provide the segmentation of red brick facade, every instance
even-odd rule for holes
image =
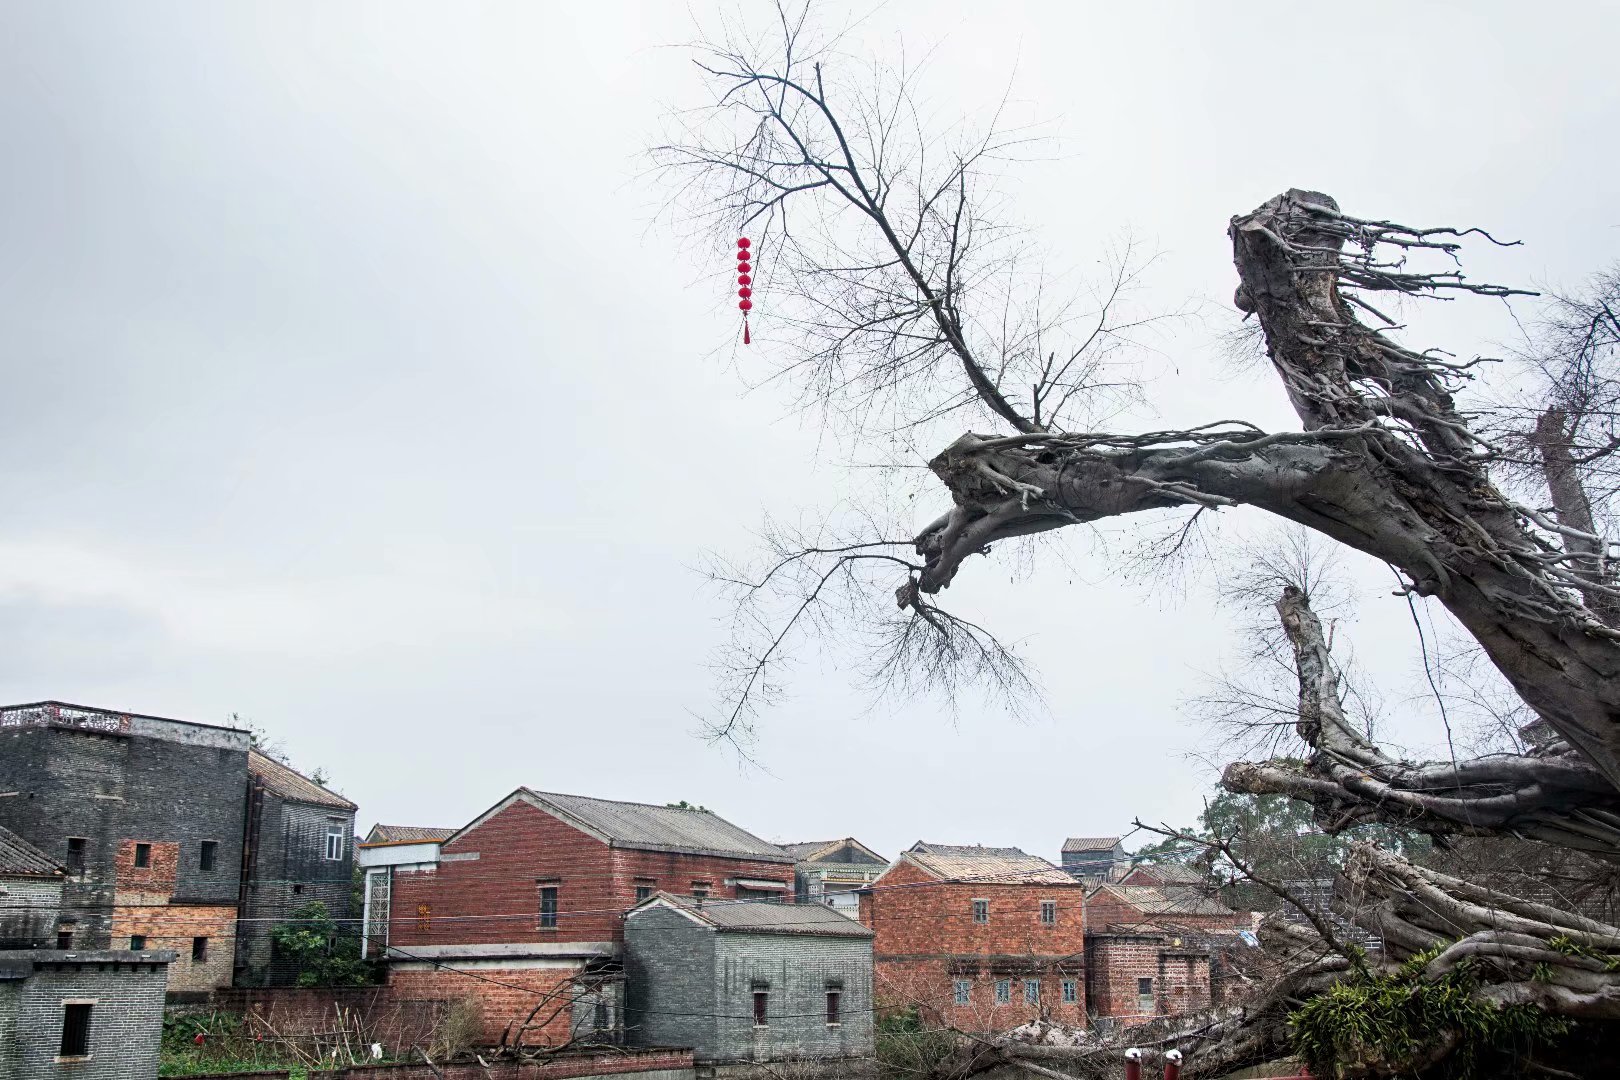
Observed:
[[[875,994],[879,1009],[917,1008],[951,1026],[973,1031],[1005,1030],[1038,1017],[1077,1027],[1085,1025],[1085,889],[1080,883],[956,884],[942,882],[915,864],[902,859],[861,896],[861,919],[874,930]],[[974,900],[987,901],[986,922],[975,921]],[[1042,902],[1052,903],[1053,923],[1042,923]],[[959,1002],[958,982],[965,983],[966,1004]],[[1065,983],[1073,1000],[1065,1002]]]
[[[529,1022],[537,1025],[523,1034],[523,1046],[561,1045],[569,1040],[574,977],[583,970],[584,964],[559,961],[543,968],[511,968],[489,967],[465,968],[477,977],[471,978],[461,970],[434,967],[423,970],[391,970],[388,985],[389,997],[396,1002],[455,1001],[471,998],[479,1003],[481,1025],[480,1044],[515,1043],[520,1028]]]
[[[622,941],[622,914],[637,901],[637,887],[688,895],[701,886],[714,898],[736,898],[738,878],[782,882],[786,895],[792,895],[793,864],[614,847],[533,805],[518,798],[445,844],[435,871],[396,874],[391,909],[390,944],[405,949],[425,945],[519,943],[601,943]],[[540,887],[557,888],[556,927],[540,926]]]
[[[1137,1020],[1162,1015],[1180,1015],[1210,1006],[1210,954],[1204,949],[1174,947],[1163,934],[1092,934],[1088,939],[1088,995],[1093,1015]]]

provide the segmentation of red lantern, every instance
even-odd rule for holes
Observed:
[[[740,237],[737,242],[738,276],[737,280],[739,287],[737,294],[740,298],[737,306],[744,314],[744,324],[743,343],[746,345],[752,343],[747,313],[752,309],[752,285],[751,241],[746,237]]]
[[[744,237],[739,239],[737,245],[739,248],[746,249],[750,247],[751,242],[748,238]]]
[[[752,280],[750,276],[747,273],[739,274],[738,281],[738,285],[750,285]]]
[[[738,289],[738,296],[744,299],[747,299],[751,297],[751,289],[745,286]]]
[[[739,309],[745,312],[750,311],[753,306],[750,299],[741,299],[738,304]],[[746,319],[745,321],[745,336],[746,334]]]

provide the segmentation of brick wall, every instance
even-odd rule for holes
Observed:
[[[339,1015],[352,1028],[357,1024],[365,1043],[378,1042],[396,1053],[408,1051],[411,1047],[428,1045],[446,1009],[445,1003],[432,1000],[398,1000],[387,987],[276,988],[240,987],[215,992],[211,1003],[218,1009],[247,1015],[282,1036],[296,1039],[329,1033],[339,1028]]]
[[[505,967],[483,962],[455,962],[454,969],[397,963],[390,969],[388,987],[390,999],[399,1002],[476,1000],[481,1013],[480,1044],[497,1045],[505,1035],[513,1041],[533,1010],[540,1006],[533,1022],[539,1025],[523,1035],[523,1046],[559,1045],[569,1040],[572,1020],[573,979],[584,972],[584,962],[555,961],[529,962],[543,966]]]
[[[59,879],[11,877],[0,880],[0,949],[20,949],[49,948],[54,946],[63,884]]]
[[[956,1026],[979,1031],[1004,1030],[1040,1016],[1079,1027],[1085,1024],[1085,930],[1087,917],[1082,884],[941,884],[916,867],[902,862],[880,879],[875,890],[861,896],[861,919],[875,931],[876,995],[880,1009],[916,1005]],[[985,924],[973,921],[972,900],[988,900],[990,916]],[[1039,921],[1042,901],[1056,902],[1056,922],[1050,926]],[[957,1004],[956,981],[968,982],[968,1004]],[[1063,982],[1072,982],[1076,1001],[1063,1002]],[[997,983],[1006,983],[1008,1001],[998,1001]],[[1036,1001],[1027,999],[1026,983],[1036,985]]]
[[[612,942],[622,938],[622,912],[634,904],[638,884],[685,895],[696,882],[706,882],[712,897],[735,897],[737,878],[780,881],[791,893],[793,864],[614,848],[525,802],[517,800],[442,848],[440,865],[432,872],[398,873],[394,877],[390,943],[406,949],[413,945],[538,942]],[[538,924],[540,882],[557,886],[559,915],[555,929],[541,929]]]
[[[1159,1015],[1179,1015],[1207,1008],[1211,1003],[1211,960],[1208,950],[1181,947],[1165,934],[1093,934],[1089,939],[1089,989],[1092,1011],[1099,1016],[1133,1019]],[[1141,980],[1149,980],[1146,1001],[1141,993]]]
[[[78,1080],[126,1080],[157,1075],[166,976],[162,964],[74,963],[63,960],[39,962],[28,978],[0,982],[0,1075],[9,1080],[42,1080],[70,1076]],[[58,1064],[55,1060],[61,1046],[65,998],[92,1001],[88,1059],[70,1064]]]
[[[301,906],[319,901],[334,919],[343,920],[359,915],[352,907],[354,812],[335,807],[287,801],[258,787],[251,794],[253,831],[251,842],[252,875],[247,889],[241,940],[238,947],[239,983],[245,985],[288,985],[296,979],[296,972],[276,962],[271,935],[278,921],[289,919]],[[329,827],[344,830],[343,859],[326,859],[326,834]]]
[[[134,934],[146,937],[146,948],[172,950],[178,955],[169,968],[168,990],[175,993],[207,991],[230,985],[237,914],[235,906],[172,904],[161,894],[119,891],[110,922],[110,948],[127,949]],[[203,960],[193,960],[193,945],[196,938],[207,940]]]

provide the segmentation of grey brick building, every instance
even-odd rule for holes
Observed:
[[[49,701],[0,708],[0,824],[66,868],[49,943],[75,950],[172,949],[180,955],[169,971],[170,994],[202,994],[234,982],[270,982],[268,921],[306,899],[324,899],[335,918],[349,918],[354,805],[254,751],[250,731]]]
[[[237,985],[285,984],[297,976],[276,964],[270,935],[277,921],[289,918],[296,909],[315,901],[323,903],[334,919],[350,918],[355,870],[355,804],[256,750],[248,756],[247,848],[246,857],[249,870],[243,885],[242,924],[237,940]]]
[[[872,1057],[874,1047],[872,930],[823,904],[791,905],[765,901],[697,901],[661,892],[632,909],[625,918],[624,947],[626,978],[625,1034],[630,1046],[691,1046],[700,1063]]]
[[[40,1080],[70,1076],[78,1080],[150,1080],[157,1076],[167,969],[175,954],[170,951],[34,951],[0,951],[0,1076],[10,1080]]]
[[[0,827],[0,950],[48,948],[55,944],[57,922],[65,870],[46,853],[5,828]]]

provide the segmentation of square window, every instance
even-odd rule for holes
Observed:
[[[1040,984],[1038,980],[1032,980],[1026,979],[1024,983],[1024,999],[1027,1004],[1039,1004],[1040,1000]]]
[[[341,861],[345,858],[346,844],[346,835],[344,829],[340,828],[328,828],[326,835],[326,849],[325,858],[329,861]]]
[[[1153,992],[1153,978],[1140,978],[1137,980],[1138,986],[1138,996],[1150,996]]]
[[[63,930],[57,932],[56,948],[59,950],[70,950],[73,946],[73,941],[74,933],[70,930]]]
[[[954,1004],[958,1006],[966,1006],[971,1004],[971,994],[972,984],[970,980],[957,978],[954,982]]]
[[[753,1021],[755,1027],[766,1027],[768,1020],[768,991],[754,991],[753,996]]]
[[[67,848],[66,869],[72,873],[80,873],[84,871],[87,845],[87,839],[82,837],[68,837],[67,842]]]
[[[989,899],[972,899],[971,904],[972,918],[974,923],[985,924],[989,922]]]
[[[133,865],[137,868],[149,868],[151,864],[151,843],[135,843]]]
[[[204,936],[192,937],[191,959],[195,963],[205,962],[208,957],[208,938]]]
[[[997,980],[995,984],[995,1004],[1009,1004],[1011,1000],[1010,980]]]
[[[1065,1004],[1078,1004],[1078,989],[1077,980],[1069,979],[1064,979],[1061,984],[1062,1002]]]
[[[648,885],[637,885],[635,888],[635,897],[637,904],[650,898],[654,890],[652,886]]]
[[[1057,918],[1057,905],[1055,901],[1042,901],[1040,905],[1040,920],[1041,924],[1049,926],[1056,924]]]
[[[700,883],[694,882],[691,889],[691,895],[697,906],[701,908],[704,901],[709,897],[709,888],[707,883]]]
[[[132,951],[139,951],[144,950],[147,946],[147,936],[142,934],[132,934],[129,939],[129,949]]]
[[[559,888],[555,885],[544,885],[539,888],[539,928],[544,929],[555,929],[558,925],[558,902]]]
[[[64,1007],[64,1021],[59,1056],[67,1058],[89,1057],[91,1019],[93,1005],[86,1003],[66,1003]]]
[[[826,991],[826,1024],[831,1026],[840,1024],[841,991]]]
[[[201,872],[212,872],[216,869],[218,841],[205,840],[201,842],[199,860]]]

